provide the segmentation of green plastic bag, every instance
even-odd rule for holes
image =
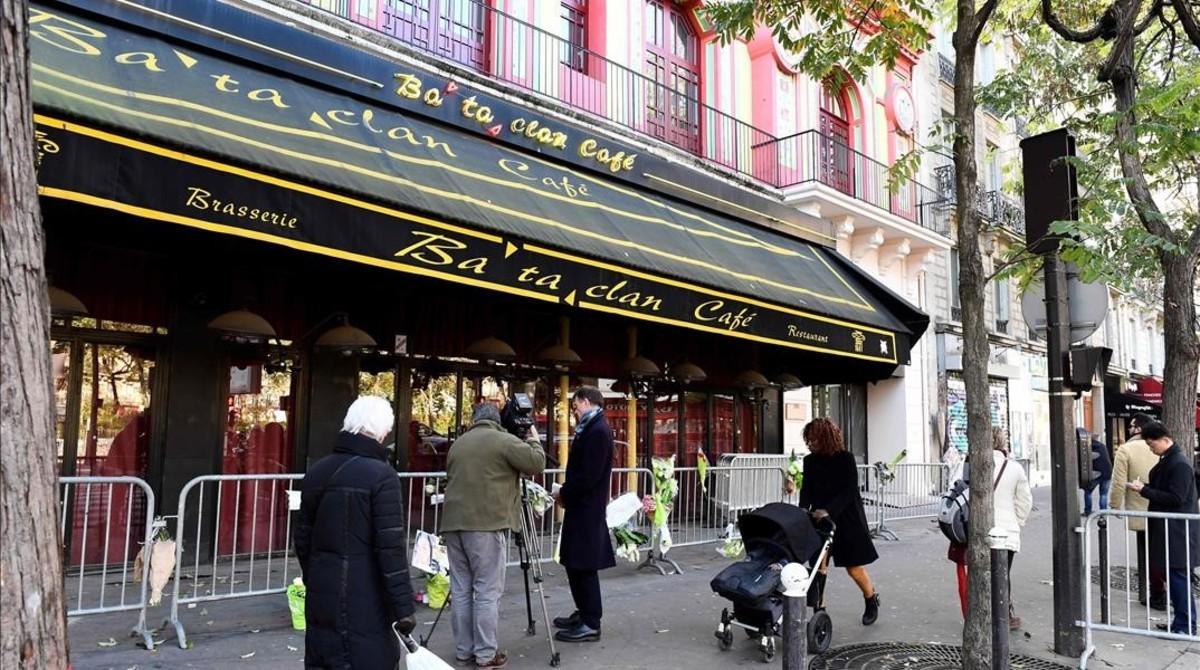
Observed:
[[[428,576],[426,588],[427,604],[434,609],[442,609],[445,605],[449,595],[450,584],[448,576],[443,574],[436,574]]]
[[[300,631],[306,630],[305,608],[306,588],[301,578],[297,577],[287,589],[287,595],[288,603],[294,629]]]

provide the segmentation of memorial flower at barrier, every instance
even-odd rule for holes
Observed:
[[[672,544],[667,522],[673,502],[677,495],[679,486],[674,476],[675,472],[675,456],[665,457],[657,457],[652,459],[653,500],[653,526],[657,531],[660,553],[665,554],[670,548]]]
[[[706,477],[709,466],[709,462],[703,450],[704,449],[697,449],[697,469],[699,481],[699,485],[703,493],[706,493]]]
[[[907,449],[901,449],[903,450],[887,463],[880,461],[875,464],[879,479],[881,484],[891,483],[895,479],[896,473],[896,466],[907,457]]]
[[[790,495],[801,489],[803,481],[802,463],[793,452],[789,457],[785,473],[786,474],[784,484],[785,492]]]
[[[544,515],[546,511],[552,507],[554,503],[553,498],[550,494],[543,486],[531,481],[526,481],[525,484],[527,495],[533,512],[539,517]]]
[[[617,556],[624,558],[630,562],[636,563],[639,559],[639,547],[649,542],[649,538],[644,534],[634,530],[632,524],[627,524],[613,529],[613,535],[616,542],[615,552]]]

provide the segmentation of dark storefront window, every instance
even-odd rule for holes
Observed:
[[[678,394],[669,394],[656,396],[654,414],[653,457],[669,457],[677,454],[679,425],[678,416]]]
[[[152,430],[152,401],[155,395],[156,349],[153,338],[141,335],[155,332],[151,327],[134,326],[106,329],[113,332],[101,332],[96,321],[86,320],[88,328],[57,333],[51,344],[56,416],[55,429],[60,473],[67,476],[131,476],[147,478]],[[74,488],[73,500],[67,501],[71,522],[64,525],[71,565],[127,562],[133,558],[125,530],[128,525],[131,538],[141,537],[145,527],[144,499],[124,487],[85,489]]]
[[[734,412],[734,396],[725,394],[715,394],[713,400],[713,453],[708,455],[711,462],[715,465],[721,455],[736,452],[736,446]]]
[[[680,465],[690,467],[696,465],[697,453],[701,448],[707,450],[708,418],[708,395],[704,393],[689,392],[684,394],[684,435],[683,452],[680,458]],[[706,456],[713,456],[706,451]]]
[[[738,398],[739,418],[738,425],[739,437],[737,445],[737,453],[757,453],[759,450],[762,402],[753,397],[742,396]]]
[[[868,463],[866,387],[858,384],[819,386],[813,387],[814,417],[826,417],[838,424],[842,431],[846,449],[853,453],[858,463]]]
[[[236,361],[229,366],[226,402],[226,424],[223,438],[222,473],[228,475],[265,475],[289,473],[292,469],[293,375],[290,365],[262,362]],[[287,548],[286,534],[288,508],[286,494],[287,486],[264,480],[256,482],[226,482],[220,487],[218,552],[222,555]]]

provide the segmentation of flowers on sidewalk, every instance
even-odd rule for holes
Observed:
[[[615,552],[617,556],[624,558],[630,562],[637,563],[639,559],[639,547],[649,542],[649,538],[644,534],[634,530],[630,523],[613,529],[613,535],[616,542]]]

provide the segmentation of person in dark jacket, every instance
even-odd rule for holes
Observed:
[[[1165,573],[1173,618],[1169,628],[1172,633],[1195,635],[1197,630],[1197,615],[1196,604],[1191,591],[1191,573],[1193,568],[1200,564],[1200,523],[1187,520],[1150,518],[1149,522],[1150,570]],[[1190,514],[1198,514],[1197,489],[1192,468],[1161,423],[1154,422],[1142,428],[1142,437],[1161,461],[1150,471],[1149,482],[1134,481],[1126,485],[1149,501],[1149,511]]]
[[[599,641],[601,632],[602,605],[598,571],[615,566],[615,556],[609,536],[606,513],[609,496],[614,444],[613,433],[603,413],[603,395],[594,387],[582,386],[573,395],[573,406],[577,421],[575,435],[569,451],[564,482],[557,496],[565,511],[561,532],[560,562],[565,568],[576,610],[571,616],[555,618],[556,639],[567,642]]]
[[[1106,445],[1093,437],[1091,441],[1091,448],[1093,456],[1092,469],[1098,473],[1097,477],[1084,490],[1084,516],[1090,515],[1092,511],[1093,492],[1099,487],[1099,510],[1108,509],[1109,493],[1112,476],[1112,462]]]
[[[857,465],[854,456],[845,449],[840,428],[827,418],[818,418],[806,425],[803,432],[803,437],[811,452],[803,461],[804,476],[800,496],[800,506],[811,508],[813,517],[818,521],[827,517],[836,524],[836,534],[831,553],[835,565],[844,568],[859,587],[865,600],[865,609],[862,619],[863,625],[872,625],[878,618],[880,600],[865,567],[879,558],[872,541],[858,485]],[[818,593],[823,593],[827,564],[820,567]]]
[[[395,670],[402,654],[391,626],[406,634],[415,628],[414,605],[406,553],[406,531],[403,520],[405,506],[397,473],[388,465],[383,443],[395,422],[389,401],[380,397],[362,396],[350,406],[332,453],[314,464],[303,479],[300,512],[295,531],[295,545],[306,588],[305,668],[337,670]]]

